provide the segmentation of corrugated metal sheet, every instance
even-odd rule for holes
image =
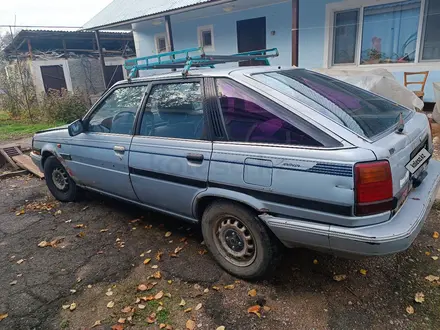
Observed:
[[[83,26],[84,29],[92,29],[97,27],[101,27],[142,17],[149,16],[195,5],[209,2],[215,0],[114,0],[112,2]]]

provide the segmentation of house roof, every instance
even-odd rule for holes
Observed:
[[[164,14],[184,9],[190,10],[196,7],[213,5],[220,2],[226,2],[223,0],[113,0],[109,5],[82,26],[86,30],[101,29],[115,26],[122,25],[136,19],[147,18],[152,18],[159,14]]]

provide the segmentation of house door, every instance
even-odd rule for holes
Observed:
[[[62,65],[52,65],[48,66],[40,66],[45,92],[47,93],[51,90],[57,90],[61,91],[63,89],[67,89],[64,73]]]
[[[247,51],[266,49],[266,17],[262,17],[258,18],[250,19],[245,20],[237,21],[237,32],[238,52],[249,52]],[[264,65],[264,61],[260,61],[252,60],[253,61],[239,62],[239,66]]]

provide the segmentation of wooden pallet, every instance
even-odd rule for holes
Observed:
[[[3,145],[5,146],[0,146],[0,155],[2,155],[6,161],[7,161],[12,165],[14,169],[19,169],[19,167],[14,161],[12,158],[15,156],[23,155],[22,154],[22,153],[18,146],[19,145]]]

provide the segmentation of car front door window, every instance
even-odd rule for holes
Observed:
[[[99,132],[119,134],[133,134],[133,125],[137,110],[141,102],[147,87],[148,86],[131,86],[116,89],[104,100],[100,104],[88,120],[88,132]]]

